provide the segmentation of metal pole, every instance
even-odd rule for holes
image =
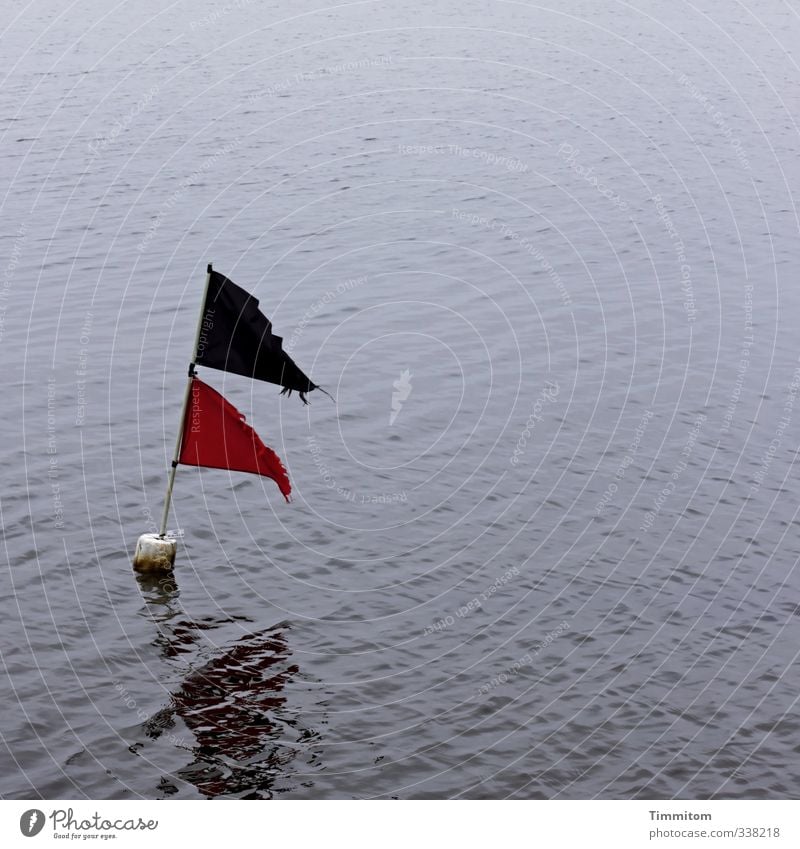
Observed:
[[[208,263],[207,272],[200,313],[198,320],[191,360],[189,366],[181,416],[172,464],[170,469],[159,536],[165,538],[169,510],[179,456],[181,447],[186,415],[188,408],[191,392],[192,381],[201,333],[207,296],[212,272],[212,264]]]

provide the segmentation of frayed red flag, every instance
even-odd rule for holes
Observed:
[[[188,465],[233,470],[257,474],[273,479],[288,502],[291,491],[291,486],[285,469],[278,455],[263,443],[257,433],[247,424],[244,416],[218,392],[194,376],[191,385],[191,403],[185,419],[179,463]]]

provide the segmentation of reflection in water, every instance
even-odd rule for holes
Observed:
[[[194,760],[176,772],[175,777],[191,783],[206,797],[231,796],[242,798],[268,798],[286,788],[286,776],[298,774],[299,766],[292,764],[301,754],[312,771],[318,764],[318,733],[302,726],[295,711],[288,705],[285,687],[300,671],[291,661],[286,624],[247,634],[221,650],[203,636],[208,631],[248,621],[244,616],[194,621],[176,617],[181,613],[174,604],[178,590],[173,582],[142,585],[148,605],[159,605],[159,634],[155,641],[163,658],[186,663],[190,654],[194,655],[194,664],[171,695],[169,704],[141,725],[149,739],[175,740],[172,730],[178,717],[194,736],[194,744],[189,747]],[[158,788],[165,794],[177,793],[177,788],[164,778]],[[276,780],[283,779],[281,787],[275,788]]]
[[[161,573],[149,573],[133,572],[141,590],[146,604],[145,615],[156,621],[167,620],[171,618],[178,612],[177,603],[180,593],[176,578],[172,569]]]

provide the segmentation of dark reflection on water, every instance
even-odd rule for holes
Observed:
[[[276,781],[298,772],[293,763],[301,753],[313,767],[318,761],[318,731],[303,726],[287,695],[286,687],[299,673],[299,665],[292,660],[288,622],[247,634],[215,650],[199,665],[189,664],[179,685],[172,690],[168,704],[141,724],[142,733],[151,740],[167,739],[190,751],[192,760],[176,772],[174,777],[190,784],[206,797],[271,798],[275,792],[287,792],[288,786],[275,790]],[[137,576],[147,602],[146,609],[159,627],[154,643],[163,659],[185,664],[188,655],[208,654],[207,634],[226,625],[250,622],[244,616],[186,619],[175,603],[179,593],[173,574],[156,577]],[[168,796],[178,792],[178,787],[165,776],[157,787],[161,794]],[[194,741],[186,746],[187,735],[174,735],[178,720],[190,731]],[[133,752],[139,749],[142,743],[130,747]]]

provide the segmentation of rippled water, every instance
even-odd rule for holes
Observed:
[[[560,2],[555,5],[363,2],[330,8],[321,2],[128,4],[116,10],[92,0],[69,7],[15,5],[3,37],[1,116],[3,439],[4,614],[0,621],[6,692],[0,794],[6,797],[738,797],[794,795],[798,780],[797,651],[800,634],[797,279],[798,16],[789,4]],[[300,365],[338,398],[281,399],[273,386],[207,370],[202,376],[241,409],[288,466],[296,498],[287,506],[269,479],[181,467],[170,525],[184,531],[173,578],[143,581],[130,570],[131,548],[160,512],[205,266],[209,262],[257,295]]]

